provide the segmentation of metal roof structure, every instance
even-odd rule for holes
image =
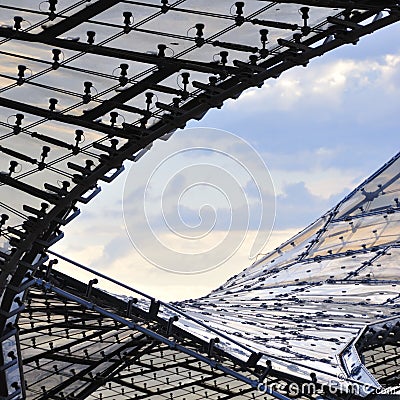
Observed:
[[[80,214],[79,203],[87,204],[101,191],[100,182],[109,183],[124,170],[124,160],[137,161],[155,139],[163,138],[192,119],[201,119],[209,109],[221,107],[225,101],[296,66],[308,64],[310,60],[400,20],[398,1],[334,0],[219,2],[151,0],[145,1],[117,0],[79,1],[61,0],[0,2],[0,197],[0,399],[219,399],[288,398],[289,384],[303,385],[296,398],[331,399],[374,398],[382,386],[398,385],[400,323],[396,312],[399,296],[396,268],[398,264],[399,154],[333,209],[293,239],[204,298],[169,305],[133,290],[132,298],[119,297],[95,287],[96,279],[113,280],[76,263],[75,267],[88,271],[93,279],[86,283],[58,271],[50,247],[63,237],[62,228]],[[67,255],[56,255],[56,259],[69,261]],[[131,290],[120,282],[115,285]]]

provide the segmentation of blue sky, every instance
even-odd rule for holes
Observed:
[[[276,191],[276,218],[274,230],[265,251],[272,249],[320,216],[363,180],[399,151],[399,140],[400,58],[400,23],[360,40],[358,46],[348,45],[316,60],[311,61],[307,68],[299,67],[285,73],[279,79],[266,82],[262,88],[249,90],[237,100],[226,102],[221,110],[211,110],[202,121],[189,123],[187,127],[206,127],[223,129],[241,137],[256,149],[269,169]],[[147,292],[166,300],[200,296],[208,292],[248,265],[249,245],[245,245],[229,262],[213,271],[194,276],[184,276],[161,271],[147,262],[135,251],[126,233],[121,208],[124,177],[120,177],[114,185],[103,187],[103,195],[96,199],[73,226],[66,228],[66,236],[56,249]],[[137,170],[137,199],[141,197],[141,160],[134,166]],[[157,150],[168,145],[160,142],[144,157],[157,157]],[[151,241],[147,244],[151,252]]]
[[[277,80],[265,83],[263,88],[250,90],[237,101],[231,101],[220,110],[211,110],[201,122],[192,122],[189,126],[210,126],[227,130],[242,136],[261,153],[278,187],[276,228],[281,229],[296,225],[301,226],[309,222],[338,201],[355,185],[359,183],[398,151],[400,142],[398,130],[399,122],[398,101],[400,93],[400,45],[394,38],[399,37],[400,28],[398,24],[362,39],[356,46],[348,45],[311,62],[307,68],[301,67],[289,71]],[[331,183],[326,188],[320,181],[322,174]],[[325,194],[318,193],[317,186],[325,190]]]

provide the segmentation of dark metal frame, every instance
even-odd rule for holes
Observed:
[[[84,174],[84,179],[75,179],[76,186],[69,190],[50,193],[26,184],[8,175],[0,175],[0,182],[53,204],[52,210],[47,213],[37,213],[31,224],[27,223],[23,230],[8,230],[12,237],[13,253],[5,257],[1,265],[0,282],[1,305],[0,322],[0,347],[9,337],[18,342],[17,317],[25,309],[22,303],[17,309],[13,305],[22,299],[30,285],[35,285],[97,312],[169,346],[204,362],[214,368],[245,382],[254,388],[259,382],[244,376],[225,366],[179,344],[120,317],[36,277],[40,268],[48,259],[45,250],[62,237],[60,228],[78,215],[77,202],[89,202],[99,191],[98,184],[100,180],[109,182],[122,171],[124,160],[132,159],[133,155],[160,137],[185,125],[190,119],[200,119],[210,108],[221,107],[224,101],[230,98],[237,98],[245,89],[262,85],[265,80],[278,77],[285,71],[299,65],[306,65],[312,59],[348,43],[355,43],[362,37],[400,20],[400,11],[397,1],[376,2],[372,1],[337,1],[331,0],[285,1],[281,2],[321,7],[337,7],[346,10],[357,9],[364,10],[344,19],[330,18],[318,28],[318,33],[289,41],[283,39],[278,42],[282,50],[265,60],[261,59],[255,64],[238,62],[233,66],[219,65],[146,54],[65,40],[56,37],[121,2],[117,0],[101,0],[54,25],[40,34],[33,34],[16,29],[0,28],[0,36],[17,41],[47,44],[58,48],[151,64],[157,67],[150,75],[127,90],[114,96],[80,117],[54,112],[10,99],[0,98],[0,106],[45,118],[104,133],[109,138],[122,138],[127,141],[120,148],[108,151],[93,170]],[[93,121],[114,109],[133,110],[124,103],[151,88],[186,96],[182,91],[175,91],[160,84],[164,79],[181,70],[197,71],[215,74],[221,80],[215,85],[198,83],[199,91],[181,106],[158,104],[159,108],[167,111],[159,122],[148,128],[144,125],[119,128]],[[0,352],[0,398],[5,399],[17,398],[25,389],[17,384],[12,390],[7,385],[7,371],[19,362],[21,378],[23,374],[20,350],[8,360],[4,352]],[[389,15],[365,22],[378,14],[381,10],[387,11]],[[133,111],[147,115],[145,110],[134,109]],[[107,174],[112,170],[116,171],[110,179]],[[42,398],[54,398],[49,393]],[[85,398],[87,391],[77,398]],[[276,397],[286,399],[278,394],[273,393]],[[160,13],[164,12],[160,5]]]

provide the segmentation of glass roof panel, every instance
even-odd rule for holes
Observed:
[[[221,107],[226,99],[237,98],[242,92],[299,65],[307,65],[312,59],[399,20],[398,3],[355,2],[352,9],[344,1],[270,2],[249,2],[181,0],[175,1],[56,1],[0,0],[0,187],[2,223],[0,234],[1,329],[9,329],[3,343],[3,357],[12,359],[0,372],[0,398],[53,398],[145,398],[253,398],[254,386],[271,361],[275,382],[286,377],[308,381],[316,375],[321,383],[344,376],[350,381],[380,387],[375,378],[366,374],[354,374],[346,369],[346,360],[352,360],[353,353],[344,349],[370,324],[398,317],[396,309],[387,306],[399,302],[398,280],[395,275],[398,235],[399,154],[321,219],[206,297],[167,305],[140,293],[136,306],[125,297],[116,296],[77,280],[45,264],[47,248],[62,235],[61,228],[78,212],[78,203],[87,203],[99,190],[98,182],[122,171],[123,162],[149,146],[151,142],[204,115],[210,108]],[[35,285],[27,294],[26,311],[21,308],[14,292],[34,281]],[[27,378],[26,396],[18,392]],[[250,358],[259,353],[259,358],[250,369]],[[13,329],[20,311],[19,332]],[[16,357],[18,336],[22,357]],[[18,362],[25,376],[21,378]],[[321,392],[311,397],[321,399]]]

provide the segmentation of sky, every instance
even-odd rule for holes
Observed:
[[[176,132],[168,141],[159,141],[136,163],[125,163],[126,171],[111,185],[102,184],[102,193],[87,206],[82,206],[82,215],[64,230],[65,238],[52,249],[164,301],[198,297],[206,294],[253,262],[249,257],[261,233],[263,245],[256,251],[263,254],[273,249],[319,217],[399,151],[400,49],[400,23],[364,38],[356,45],[347,45],[309,63],[307,67],[297,67],[283,74],[279,79],[266,82],[263,87],[246,91],[239,99],[227,101],[220,110],[212,110],[200,121],[190,122],[185,130]],[[209,269],[210,259],[187,255],[221,249],[228,234],[232,250],[225,261]],[[158,253],[158,242],[174,250],[171,254]],[[180,228],[162,225],[163,220],[175,223],[184,222]],[[216,181],[218,167],[228,174]],[[144,220],[142,213],[147,203],[150,214]],[[162,262],[164,256],[166,267],[153,265],[152,261]],[[233,201],[225,195],[236,188]],[[226,134],[213,136],[215,129],[222,130]],[[203,235],[201,239],[194,236],[185,241],[190,234]],[[263,212],[268,216],[268,222],[262,221]],[[78,274],[71,266],[67,273]],[[140,243],[138,251],[131,242]],[[106,287],[112,291],[119,291],[117,287]],[[204,183],[200,191],[198,182]],[[210,182],[204,185],[207,175]],[[264,165],[258,164],[258,156]]]

